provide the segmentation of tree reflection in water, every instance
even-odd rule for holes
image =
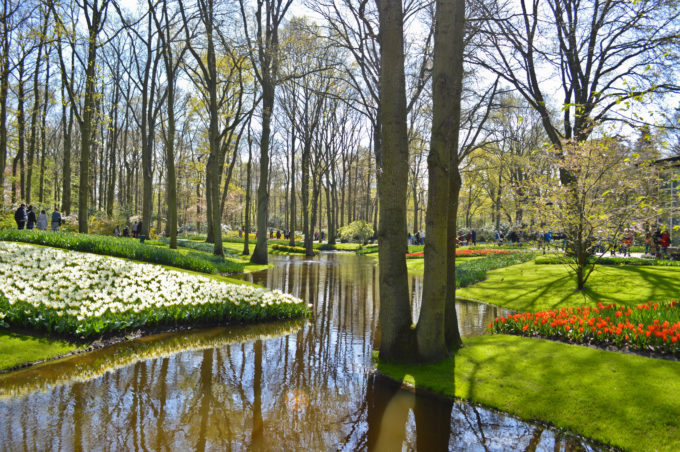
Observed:
[[[97,449],[122,450],[428,450],[592,450],[591,446],[564,439],[550,430],[517,421],[510,417],[466,404],[402,390],[372,372],[371,352],[377,340],[378,301],[375,260],[355,255],[324,255],[313,259],[274,257],[275,268],[249,277],[256,282],[300,296],[313,305],[314,317],[302,326],[268,324],[207,330],[148,338],[0,378],[0,450],[90,450]],[[475,334],[500,311],[485,305],[461,304],[459,315],[463,334]],[[419,279],[413,279],[414,303],[419,303]],[[140,360],[130,359],[130,354],[145,357]]]

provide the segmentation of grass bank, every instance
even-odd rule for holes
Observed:
[[[0,330],[0,371],[10,369],[23,364],[49,360],[78,350],[81,346],[65,341],[52,339],[45,337],[36,337]]]
[[[30,230],[0,230],[0,241],[11,241],[42,245],[58,248],[95,254],[126,258],[138,261],[164,265],[205,273],[241,273],[246,265],[242,262],[226,259],[204,253],[183,253],[165,247],[155,246],[151,244],[143,244],[136,240],[129,238],[73,233]]]
[[[532,262],[521,264],[490,271],[486,280],[457,291],[458,296],[479,300],[519,311],[534,311],[553,309],[565,306],[592,306],[599,302],[630,306],[649,301],[657,302],[668,301],[680,298],[680,267],[630,266],[598,266],[589,279],[584,290],[579,292],[575,291],[576,284],[575,277],[567,265],[536,265]]]
[[[677,417],[680,407],[680,362],[661,360],[579,346],[575,346],[544,340],[501,335],[465,338],[465,346],[456,356],[436,364],[425,366],[408,366],[378,363],[378,370],[389,377],[413,386],[472,401],[516,415],[526,420],[540,420],[607,444],[629,450],[675,451],[680,449],[680,428]]]

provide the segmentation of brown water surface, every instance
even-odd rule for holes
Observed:
[[[465,450],[478,451],[543,450],[597,450],[587,442],[480,407],[406,391],[372,373],[371,357],[378,317],[377,269],[375,259],[337,252],[310,259],[272,255],[273,269],[245,276],[249,280],[302,297],[314,306],[311,320],[251,326],[233,326],[151,336],[71,358],[0,376],[0,450],[14,451],[29,450],[284,450]],[[508,312],[485,304],[459,303],[460,331],[465,335],[481,334],[491,319]],[[414,306],[420,304],[420,278],[411,278]]]

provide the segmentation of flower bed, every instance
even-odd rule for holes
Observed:
[[[290,295],[253,286],[230,284],[206,277],[169,270],[153,265],[131,262],[120,259],[34,246],[0,242],[0,325],[30,328],[74,336],[90,337],[99,334],[144,327],[204,323],[216,324],[260,321],[300,317],[307,314],[307,306],[301,300]]]
[[[456,249],[456,257],[480,257],[494,255],[505,255],[517,253],[518,251],[511,250],[495,249]],[[424,251],[419,251],[421,252],[417,252],[406,254],[406,259],[419,258],[424,258]]]
[[[640,350],[667,353],[680,355],[680,303],[674,301],[666,304],[650,303],[638,305],[634,308],[598,303],[598,307],[573,307],[533,313],[512,314],[505,317],[496,318],[488,327],[494,332],[563,339],[571,342],[604,345],[613,345],[617,347],[628,347]]]

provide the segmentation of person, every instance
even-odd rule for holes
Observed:
[[[123,230],[123,237],[130,237],[130,228],[126,225]]]
[[[325,231],[322,230],[320,234],[320,240],[323,242],[325,239]]]
[[[47,227],[47,218],[46,211],[43,209],[39,215],[38,217],[37,226],[39,230],[46,231]]]
[[[269,238],[272,239],[273,239],[274,236],[273,229],[270,228],[269,233]]]
[[[54,210],[51,217],[51,228],[53,232],[57,232],[59,230],[59,226],[61,225],[62,218],[60,212],[59,212],[57,207],[55,206]]]
[[[661,256],[662,259],[668,257],[668,248],[670,245],[670,236],[666,229],[664,230],[660,236]]]
[[[498,245],[500,245],[500,235],[499,231],[495,231],[494,236],[494,242]]]
[[[19,230],[23,230],[25,226],[27,218],[26,210],[26,206],[23,202],[15,213],[15,220],[17,224],[17,226]]]
[[[121,235],[121,233],[119,225],[116,225],[114,229],[113,234],[116,237],[120,237]]]
[[[276,235],[276,239],[279,240],[281,239],[281,231],[279,230],[277,230]]]
[[[625,256],[631,257],[630,251],[632,246],[634,237],[633,236],[632,232],[630,230],[626,230],[623,236],[622,241],[621,251],[623,255],[623,257],[627,257]]]
[[[650,253],[652,242],[652,235],[650,231],[648,230],[647,229],[645,236],[645,253],[646,255]]]
[[[407,245],[411,245],[412,243],[412,234],[409,232],[407,232]]]
[[[654,253],[657,259],[660,257],[661,232],[660,227],[657,227],[656,230],[652,236],[652,241],[654,248]]]
[[[471,233],[472,245],[475,246],[476,246],[476,236],[477,238],[476,230],[472,228]]]
[[[35,213],[31,204],[28,208],[27,215],[27,219],[26,228],[30,230],[32,230],[35,226],[37,221]]]
[[[415,240],[416,244],[420,244],[420,232],[418,231],[416,231],[415,236]]]

